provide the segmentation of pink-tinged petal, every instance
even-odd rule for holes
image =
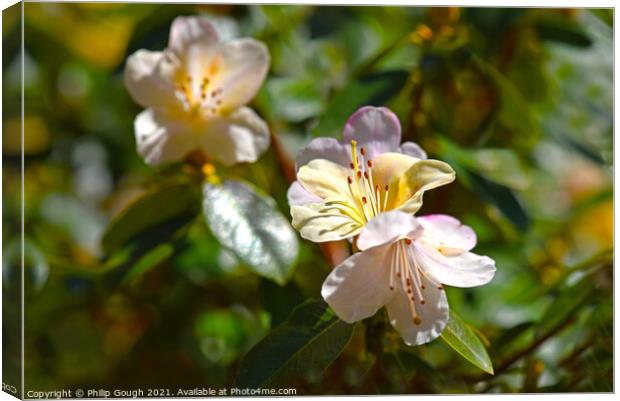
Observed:
[[[220,91],[221,107],[227,110],[235,109],[248,103],[256,94],[262,85],[269,69],[270,61],[269,51],[264,43],[248,38],[236,39],[221,44],[218,62],[215,66],[216,71],[213,77],[213,88]]]
[[[413,142],[404,142],[399,148],[399,152],[407,155],[413,157],[420,159],[427,159],[427,154],[417,143]]]
[[[267,124],[251,109],[247,107],[243,107],[228,115],[207,120],[204,127],[204,132],[198,136],[198,140],[204,152],[211,157],[220,161],[225,165],[231,165],[243,162],[255,162],[268,147],[270,142],[270,136]]]
[[[421,268],[431,277],[438,282],[451,286],[468,288],[483,285],[489,282],[494,276],[496,269],[494,260],[486,256],[482,256],[469,252],[464,253],[459,255],[447,256],[439,252],[430,246],[423,244],[414,243],[414,255]]]
[[[396,288],[397,292],[390,303],[386,304],[391,325],[396,329],[407,345],[420,345],[430,342],[439,336],[447,324],[449,317],[449,307],[447,298],[444,290],[440,290],[437,285],[426,278],[422,276],[421,279],[425,288],[422,292],[425,304],[421,304],[420,300],[416,300],[414,304],[417,314],[420,319],[417,325],[414,321],[414,315],[406,294],[400,285]]]
[[[412,215],[396,210],[379,214],[368,222],[359,236],[357,241],[357,245],[360,250],[365,250],[370,248],[392,243],[404,238],[415,239],[423,235],[424,230],[420,223]]]
[[[323,137],[314,139],[299,151],[296,162],[296,170],[315,159],[325,159],[333,162],[348,168],[351,161],[351,148],[350,144],[342,144],[334,138],[328,137]]]
[[[303,205],[311,203],[319,203],[323,201],[321,198],[306,190],[298,181],[294,181],[289,188],[287,192],[287,198],[290,206],[297,205]]]
[[[453,255],[463,253],[469,251],[475,247],[477,240],[476,234],[472,228],[463,224],[458,220],[452,216],[440,214],[435,214],[417,217],[424,228],[423,241],[445,255]]]
[[[383,107],[364,106],[352,114],[345,125],[343,136],[346,144],[355,139],[361,146],[366,147],[368,156],[371,159],[383,153],[396,151],[399,146],[401,138],[401,130],[400,123],[396,115],[388,109]]]
[[[146,109],[137,116],[134,123],[137,147],[138,152],[144,159],[147,164],[152,165],[158,165],[166,163],[179,161],[189,152],[195,148],[194,137],[186,124],[167,118],[166,115],[153,109]]]
[[[158,52],[141,49],[129,56],[126,63],[124,73],[124,82],[127,89],[134,100],[143,107],[157,107],[162,108],[174,106],[177,101],[174,93],[175,89],[173,82],[176,72],[179,67],[180,63],[174,54],[167,52]]]
[[[199,17],[186,17],[183,16],[175,18],[171,26],[169,38],[168,48],[174,51],[179,56],[186,54],[190,46],[198,44],[205,47],[215,46],[219,39],[216,31],[210,22],[203,18]]]
[[[321,294],[325,300],[335,312],[338,317],[346,322],[351,323],[370,317],[391,300],[395,293],[389,287],[389,267],[386,258],[390,247],[377,247],[356,254],[348,258],[341,264],[335,267],[323,284]]]

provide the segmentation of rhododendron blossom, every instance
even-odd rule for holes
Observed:
[[[476,243],[476,235],[470,227],[463,225],[455,218],[445,215],[430,215],[417,218],[407,213],[396,210],[381,214],[369,221],[359,235],[357,244],[361,252],[355,254],[336,267],[324,282],[321,295],[341,319],[347,322],[354,322],[374,315],[381,307],[385,306],[391,323],[408,345],[417,345],[430,342],[441,334],[449,319],[449,305],[443,286],[471,287],[485,284],[493,278],[495,271],[495,263],[491,258],[470,252]]]
[[[454,181],[455,175],[449,164],[436,160],[421,159],[426,156],[416,144],[405,146],[419,157],[397,152],[400,140],[400,128],[397,117],[384,108],[365,107],[361,109],[350,118],[345,128],[345,139],[350,143],[344,144],[329,138],[314,141],[300,152],[298,163],[297,182],[292,185],[288,193],[293,226],[300,231],[302,237],[317,242],[331,241],[353,237],[360,233],[366,223],[383,212],[396,209],[412,214],[418,211],[422,204],[422,197],[425,191]]]
[[[208,21],[199,17],[177,17],[172,24],[168,46],[164,51],[138,50],[128,58],[125,70],[125,83],[134,101],[147,108],[135,119],[135,131],[138,151],[148,164],[155,165],[179,160],[192,150],[200,150],[208,157],[229,165],[241,162],[253,162],[269,147],[269,131],[265,122],[251,109],[244,106],[254,97],[264,81],[271,60],[265,44],[253,39],[245,38],[221,42],[216,31]]]
[[[364,106],[351,115],[345,125],[342,142],[330,137],[316,138],[300,150],[296,162],[297,169],[315,159],[326,159],[347,168],[353,162],[351,145],[352,141],[356,141],[357,147],[365,149],[365,157],[371,160],[383,153],[389,152],[402,153],[420,159],[426,159],[427,155],[415,142],[406,142],[401,145],[401,127],[397,116],[387,108],[382,107]],[[291,186],[288,192],[288,197],[290,205],[299,205],[316,202],[318,198],[302,186],[299,181],[295,181]]]

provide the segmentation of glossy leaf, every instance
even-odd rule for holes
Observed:
[[[221,244],[228,248],[253,271],[282,285],[289,279],[292,273],[299,247],[297,237],[288,220],[277,209],[274,200],[267,196],[260,194],[246,183],[234,180],[228,180],[220,185],[208,184],[204,186],[203,210],[207,223],[215,237],[219,240]]]
[[[323,371],[334,361],[347,344],[353,333],[354,325],[348,324],[338,319],[325,302],[321,301],[308,301],[295,309],[287,321],[275,329],[249,352],[242,362],[237,376],[236,385],[240,387],[256,388],[261,387],[272,387],[284,384],[288,380],[305,374],[314,370]]]
[[[371,74],[361,78],[351,83],[332,97],[319,123],[313,130],[313,135],[318,136],[341,136],[342,130],[348,117],[361,106],[366,105],[382,106],[397,94],[402,88],[407,80],[408,76],[408,72],[397,70]]]
[[[474,333],[468,325],[454,312],[450,310],[450,318],[446,327],[441,334],[441,338],[453,349],[471,363],[489,374],[494,374],[492,363],[484,346],[480,339]]]

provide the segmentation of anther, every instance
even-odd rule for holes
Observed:
[[[368,180],[369,179],[369,175],[367,171],[364,172],[364,177]]]
[[[386,192],[389,191],[389,185],[385,185],[385,190]]]
[[[347,177],[347,180],[348,184],[352,184],[352,179],[349,175],[349,177]]]
[[[439,290],[443,290],[443,287],[442,286],[438,286],[437,289]]]
[[[420,325],[422,321],[420,317],[419,316],[415,316],[413,320],[413,321],[416,325]]]
[[[350,166],[351,167],[349,168],[354,169],[354,165],[351,161]]]
[[[394,286],[392,285],[389,286],[389,287],[392,292],[394,290]]]
[[[421,285],[422,290],[424,290],[426,288],[425,285]]]
[[[360,179],[362,175],[361,171],[358,170],[357,173],[357,178]]]
[[[410,287],[407,291],[408,294],[412,294],[412,291]]]
[[[367,163],[368,167],[371,168],[372,168],[373,164],[372,165],[372,160],[368,160]]]
[[[423,299],[419,302],[423,305],[426,303],[424,299]]]
[[[363,146],[360,148],[360,152],[362,156],[365,156],[365,148]]]
[[[367,198],[364,196],[363,198],[362,196],[362,200],[365,205],[367,202]]]
[[[407,238],[406,237],[405,242],[407,245],[411,245],[412,241],[412,240]]]
[[[409,286],[411,285],[411,282],[409,278],[407,278],[406,281],[406,285]]]

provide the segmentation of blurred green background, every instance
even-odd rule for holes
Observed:
[[[482,373],[438,340],[426,346],[407,347],[385,322],[383,312],[356,329],[350,342],[327,371],[312,370],[288,383],[299,395],[424,393],[612,391],[612,291],[613,215],[612,175],[613,29],[612,10],[465,8],[268,6],[25,3],[25,262],[25,389],[98,388],[102,389],[231,387],[243,355],[306,298],[320,298],[320,287],[330,268],[330,250],[302,240],[294,277],[283,287],[251,273],[212,237],[200,212],[200,198],[170,218],[165,202],[148,211],[158,223],[135,231],[113,252],[100,245],[109,221],[140,195],[185,180],[200,180],[192,163],[154,169],[145,165],[135,151],[133,120],[141,108],[130,99],[121,79],[126,57],[140,47],[158,51],[166,46],[170,24],[176,16],[203,14],[214,20],[222,37],[250,36],[266,42],[273,59],[269,76],[252,106],[268,121],[273,133],[272,146],[257,164],[218,169],[221,175],[242,176],[275,198],[284,216],[289,216],[286,195],[296,151],[316,135],[339,135],[347,117],[362,104],[386,105],[400,116],[404,140],[416,140],[431,156],[449,162],[457,172],[457,182],[427,194],[421,213],[450,213],[475,229],[480,240],[475,252],[495,258],[498,274],[487,286],[471,289],[447,289],[451,308],[475,327],[486,344],[496,372],[495,377]],[[19,354],[18,312],[20,247],[20,12],[16,7],[3,11],[3,295],[4,381],[15,380]]]

